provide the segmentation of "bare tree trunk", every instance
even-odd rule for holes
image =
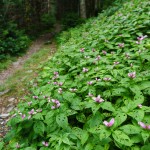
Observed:
[[[85,0],[80,0],[80,17],[82,18],[86,18],[86,4]]]

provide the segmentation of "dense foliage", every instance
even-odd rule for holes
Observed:
[[[1,28],[0,33],[1,33],[0,36],[0,60],[4,59],[8,57],[8,55],[16,56],[21,54],[22,53],[28,48],[30,41],[29,37],[23,33],[23,31],[17,29],[17,25],[12,23],[8,23],[5,27]]]
[[[111,16],[106,14],[110,12],[107,10],[97,18],[89,20],[87,23],[79,28],[75,28],[63,33],[58,39],[60,44],[59,50],[54,57],[45,64],[41,73],[37,79],[31,83],[31,95],[25,97],[24,102],[19,104],[18,108],[9,123],[11,130],[5,139],[11,149],[34,150],[38,149],[43,150],[71,150],[75,149],[79,150],[98,150],[102,149],[107,150],[114,150],[119,149],[130,150],[147,150],[150,146],[150,103],[149,99],[150,93],[150,30],[150,23],[148,18],[150,17],[150,4],[148,0],[135,0],[124,3],[120,9]]]

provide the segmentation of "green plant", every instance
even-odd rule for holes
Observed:
[[[75,149],[88,150],[98,150],[102,149],[107,150],[121,149],[124,150],[145,149],[149,147],[150,139],[150,104],[149,100],[150,92],[150,56],[149,45],[150,41],[149,36],[149,24],[148,20],[149,4],[148,0],[141,1],[136,0],[124,3],[120,9],[113,15],[109,17],[101,13],[97,19],[91,19],[84,25],[79,28],[75,28],[68,31],[70,35],[68,39],[61,42],[61,39],[66,39],[66,34],[62,35],[59,40],[59,49],[55,56],[44,65],[39,77],[31,82],[31,95],[25,96],[25,101],[19,104],[16,113],[9,122],[12,129],[5,138],[6,142],[11,141],[13,142],[7,145],[13,149],[18,146],[22,149],[34,149],[71,150]]]
[[[24,35],[23,31],[19,31],[17,28],[16,24],[11,23],[9,24],[1,30],[0,41],[0,59],[4,59],[10,55],[16,56],[24,52],[28,47],[30,42],[29,38],[25,35]]]

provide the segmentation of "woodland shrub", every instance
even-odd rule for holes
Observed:
[[[118,149],[127,150],[148,150],[150,146],[150,103],[149,99],[150,95],[150,29],[149,19],[150,15],[150,2],[147,0],[135,0],[124,3],[120,9],[113,15],[109,17],[100,13],[99,18],[91,19],[83,26],[69,30],[69,38],[66,38],[66,32],[60,36],[59,42],[59,49],[55,56],[44,65],[39,77],[30,83],[31,87],[31,95],[26,96],[23,102],[18,105],[18,109],[13,113],[12,118],[8,124],[12,129],[7,135],[4,140],[7,144],[7,149],[34,150],[38,149],[43,150],[106,150],[114,150]],[[64,38],[66,40],[60,40]]]
[[[28,37],[29,36],[27,36],[23,33],[24,32],[17,29],[17,25],[12,23],[9,23],[9,24],[4,27],[4,26],[1,28],[0,33],[1,33],[0,36],[0,59],[4,59],[9,55],[16,56],[22,53],[28,48],[30,41]]]

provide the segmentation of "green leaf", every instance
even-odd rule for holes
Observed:
[[[74,98],[75,94],[70,92],[64,92],[63,94],[63,98],[69,102],[73,102],[72,101]]]
[[[60,114],[56,116],[56,121],[58,125],[59,126],[65,129],[68,127],[68,119],[66,115],[64,114]]]
[[[91,143],[89,143],[85,146],[85,150],[93,150],[93,146],[94,147]]]
[[[35,150],[37,149],[32,147],[28,147],[23,150]]]
[[[144,117],[144,112],[145,111],[141,110],[135,109],[137,110],[134,110],[131,112],[127,114],[132,117],[134,119],[138,121],[141,121]]]
[[[3,148],[4,145],[4,142],[0,142],[0,150],[3,150],[4,146]]]
[[[117,131],[114,131],[112,135],[115,141],[123,145],[128,146],[132,146],[132,142],[128,136],[123,132],[119,130],[115,130]]]
[[[54,113],[55,112],[51,111],[46,114],[44,122],[49,125],[50,123],[51,125],[54,121],[54,117],[53,119]]]
[[[121,126],[119,129],[123,131],[124,133],[129,134],[137,134],[141,131],[139,127],[129,124],[127,125]]]
[[[81,113],[77,115],[76,118],[78,121],[84,123],[86,120],[86,118],[84,114],[82,113]]]
[[[43,122],[41,121],[36,121],[33,127],[35,133],[41,135],[43,135],[45,128],[45,126]]]
[[[113,107],[111,102],[104,102],[101,104],[101,108],[106,110],[114,112],[115,111],[114,107]]]
[[[71,143],[67,137],[63,137],[62,140],[62,142],[68,145],[71,145]]]
[[[145,143],[150,136],[148,132],[144,131],[141,133],[144,143]]]
[[[150,146],[150,143],[147,145],[142,146],[141,150],[149,150]]]
[[[83,130],[82,129],[77,127],[73,127],[72,130],[73,134],[74,134],[80,139],[81,139]]]
[[[95,115],[91,116],[87,122],[87,126],[89,126],[89,128],[87,128],[87,130],[90,129],[97,127],[102,123],[102,114],[99,112],[98,111]]]
[[[33,118],[39,120],[43,120],[43,117],[41,113],[38,113],[34,115]]]
[[[120,112],[119,111],[115,118],[115,122],[117,123],[117,126],[121,125],[122,123],[126,121],[127,117],[128,116],[124,113]]]
[[[84,145],[88,139],[89,135],[87,131],[83,130],[81,137],[81,144]]]
[[[106,129],[104,129],[100,131],[99,134],[100,141],[101,141],[107,138],[111,135],[111,131]]]
[[[143,82],[139,83],[139,86],[140,90],[143,90],[150,87],[150,81],[141,81]]]

